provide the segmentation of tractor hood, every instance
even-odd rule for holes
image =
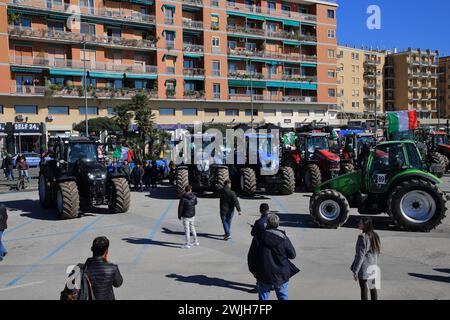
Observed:
[[[319,159],[331,161],[336,161],[336,162],[340,161],[340,160],[339,156],[327,150],[316,150],[316,154],[318,158]]]
[[[450,145],[442,144],[441,144],[437,146],[439,152],[442,152],[444,155],[449,156],[450,156]]]
[[[101,180],[106,179],[107,171],[105,167],[101,164],[95,161],[91,161],[79,160],[78,163],[78,169],[81,175],[85,177],[87,177],[91,180]]]

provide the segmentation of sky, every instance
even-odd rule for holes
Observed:
[[[428,0],[424,1],[414,0],[337,0],[339,5],[338,14],[338,41],[340,45],[363,46],[375,48],[392,50],[396,48],[400,51],[405,50],[409,47],[435,50],[439,50],[440,56],[450,56],[450,0]],[[368,30],[366,22],[369,16],[366,12],[369,5],[378,5],[381,10],[381,30]]]

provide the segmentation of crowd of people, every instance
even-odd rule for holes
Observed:
[[[9,181],[13,181],[16,179],[14,173],[14,166],[15,166],[18,174],[18,178],[24,177],[28,180],[30,179],[29,172],[29,166],[27,162],[26,157],[22,154],[18,155],[15,162],[11,154],[6,153],[1,162],[1,168],[3,171],[4,177]]]

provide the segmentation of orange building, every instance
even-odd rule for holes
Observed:
[[[0,123],[42,123],[51,134],[72,131],[73,124],[84,120],[85,112],[83,79],[85,74],[89,117],[113,115],[113,107],[132,97],[137,92],[143,92],[149,96],[159,124],[167,125],[189,124],[195,121],[230,123],[255,122],[271,122],[285,126],[293,126],[315,121],[327,122],[336,115],[337,94],[336,73],[337,56],[336,31],[336,2],[332,1],[292,0],[288,1],[244,0],[126,0],[0,0]]]

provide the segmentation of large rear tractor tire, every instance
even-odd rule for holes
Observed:
[[[282,180],[282,185],[279,191],[279,194],[284,195],[290,195],[294,193],[296,184],[295,174],[292,168],[290,167],[281,167],[280,170],[279,174]]]
[[[56,194],[56,207],[58,212],[62,219],[73,219],[79,217],[79,208],[80,202],[78,188],[76,182],[72,181],[63,182],[58,184]]]
[[[176,173],[176,180],[177,196],[180,197],[185,193],[185,189],[189,184],[189,173],[187,169],[178,169]]]
[[[431,165],[435,164],[441,166],[443,170],[443,172],[436,175],[440,178],[442,177],[444,172],[446,172],[448,164],[448,162],[447,164],[448,158],[437,152],[433,152],[429,154],[429,158]],[[447,162],[446,160],[447,158]]]
[[[322,183],[322,176],[320,170],[320,169],[317,165],[313,164],[308,164],[305,168],[303,172],[303,178],[305,186],[307,191],[312,192],[318,186]]]
[[[446,197],[442,191],[434,184],[428,181],[414,179],[403,182],[396,186],[391,192],[388,201],[388,213],[394,221],[396,225],[407,231],[428,232],[436,228],[442,221],[445,217],[446,209]]]
[[[127,180],[124,178],[115,178],[117,179],[112,179],[112,183],[111,187],[112,189],[111,198],[109,202],[109,208],[112,213],[124,213],[128,211],[130,206],[131,200],[131,196],[129,186]]]
[[[315,224],[323,228],[336,229],[345,224],[349,216],[350,205],[344,195],[334,190],[325,190],[313,195],[310,201],[310,214]]]
[[[244,168],[240,170],[240,190],[243,194],[248,196],[252,196],[256,193],[257,185],[256,175],[253,169],[249,168]]]
[[[450,162],[449,158],[445,155],[443,155],[445,163],[445,171],[446,173],[449,169]]]
[[[354,172],[355,170],[355,168],[353,164],[351,163],[344,163],[346,164],[342,164],[340,174],[342,175]]]
[[[224,187],[225,181],[229,180],[229,172],[228,168],[219,168],[218,170],[217,168],[216,190],[219,191],[223,189]]]

